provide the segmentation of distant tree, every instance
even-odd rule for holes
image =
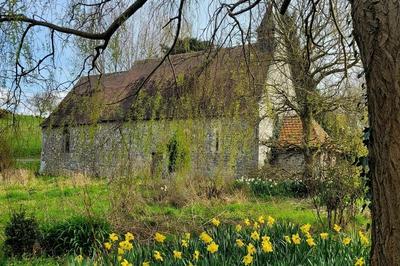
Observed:
[[[34,113],[40,117],[44,117],[50,114],[55,108],[57,106],[58,98],[53,92],[49,91],[45,91],[43,92],[39,92],[34,95],[29,101],[29,105],[30,104],[32,108]]]

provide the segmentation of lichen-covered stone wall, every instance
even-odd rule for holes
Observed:
[[[302,152],[300,151],[288,151],[284,152],[280,152],[276,154],[271,162],[271,164],[277,167],[285,170],[285,172],[295,175],[298,175],[304,172],[304,156]]]
[[[40,172],[48,174],[63,174],[67,172],[78,172],[90,175],[111,177],[122,175],[158,175],[167,176],[171,175],[169,165],[171,161],[168,146],[174,136],[179,135],[178,142],[179,148],[187,152],[179,171],[190,171],[191,174],[204,175],[230,174],[236,176],[245,175],[258,167],[258,149],[257,130],[255,124],[244,119],[236,119],[223,118],[219,119],[165,120],[136,121],[120,123],[114,122],[64,128],[43,128],[43,146]]]

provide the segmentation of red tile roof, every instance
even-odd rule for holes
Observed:
[[[299,116],[287,116],[283,118],[283,120],[280,129],[278,141],[278,146],[280,147],[297,146],[301,146],[303,142],[303,127]],[[311,144],[315,146],[320,145],[327,141],[329,137],[327,133],[324,130],[317,122],[313,120],[312,125],[311,140]]]

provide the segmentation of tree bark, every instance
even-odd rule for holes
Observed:
[[[354,32],[361,53],[361,57],[365,70],[367,87],[369,120],[371,131],[371,140],[369,146],[370,177],[372,182],[372,236],[371,265],[400,265],[400,4],[399,0],[352,0],[352,12]]]
[[[314,163],[315,151],[312,146],[312,116],[311,103],[306,104],[302,107],[303,111],[300,117],[302,123],[303,131],[303,145],[304,167],[304,181],[306,182],[309,192],[313,192],[315,188],[314,183],[314,167],[315,167]],[[305,101],[308,102],[308,100]]]

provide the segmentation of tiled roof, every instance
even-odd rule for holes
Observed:
[[[299,116],[287,116],[283,118],[279,133],[278,144],[279,147],[301,146],[303,142],[303,127]],[[313,120],[312,125],[311,140],[311,144],[314,146],[320,145],[327,141],[329,137],[325,131],[317,122]]]

